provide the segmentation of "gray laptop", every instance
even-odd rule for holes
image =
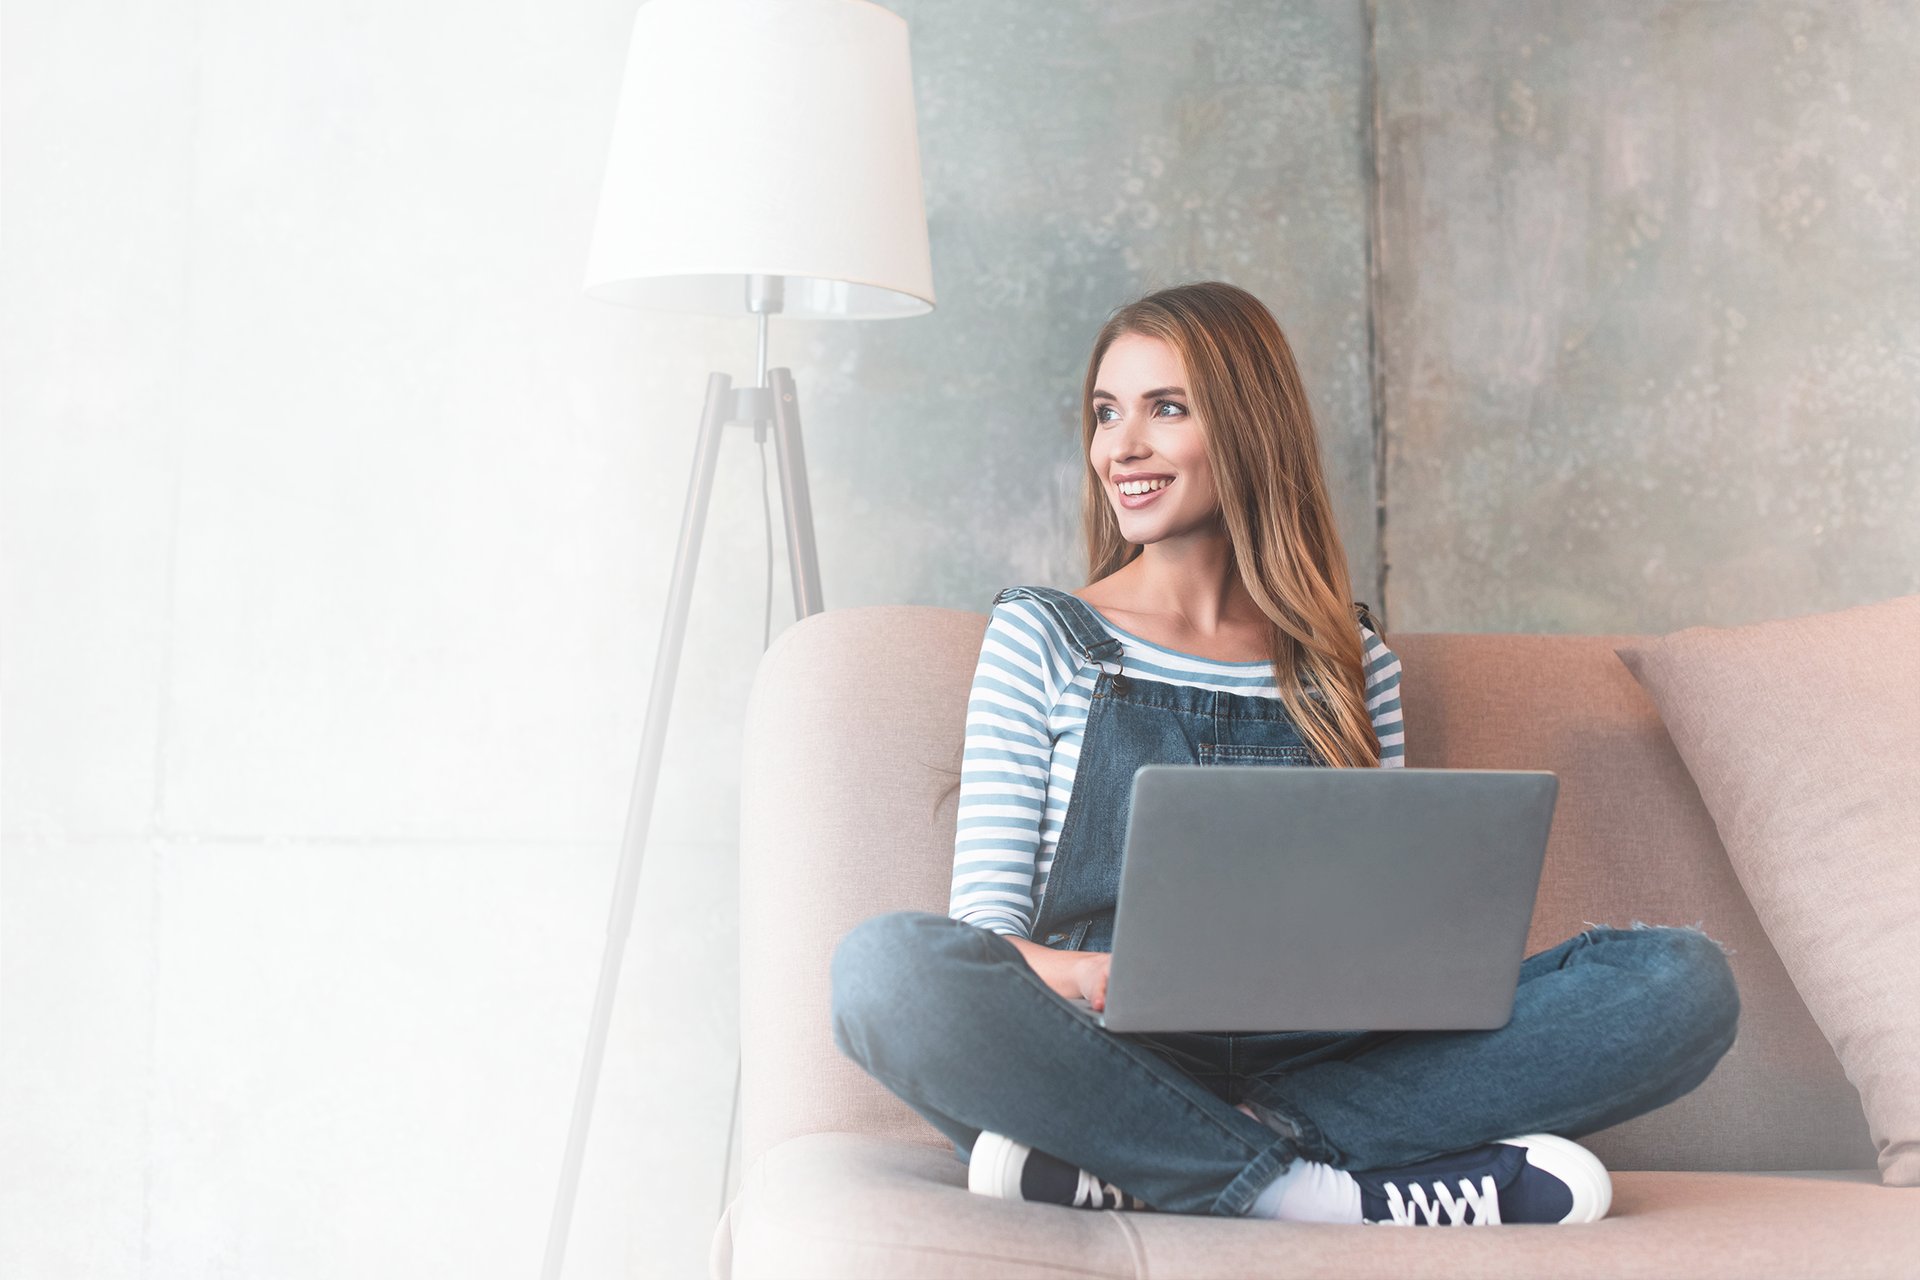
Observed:
[[[1117,1031],[1198,1031],[1492,1029],[1510,1018],[1557,794],[1558,777],[1548,771],[1152,764],[1139,767],[1133,781],[1104,1013],[1079,998],[1073,1004],[1104,1027]]]

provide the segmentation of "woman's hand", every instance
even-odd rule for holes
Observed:
[[[1065,999],[1086,998],[1094,1010],[1104,1011],[1110,954],[1106,952],[1057,950],[1017,935],[1001,935],[1017,949],[1048,988]]]
[[[1086,998],[1094,1011],[1104,1011],[1110,964],[1110,953],[1093,951],[1073,952],[1073,962],[1068,972],[1080,995]]]

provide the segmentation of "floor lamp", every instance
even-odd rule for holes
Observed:
[[[877,319],[925,315],[934,305],[905,20],[868,0],[647,0],[636,13],[584,284],[589,296],[622,305],[709,314],[754,313],[758,327],[757,384],[736,390],[723,372],[709,375],[608,921],[598,984],[545,1251],[544,1280],[559,1280],[612,1011],[639,883],[703,528],[724,426],[751,424],[758,444],[772,428],[776,445],[796,619],[823,609],[794,379],[787,368],[767,369],[768,319],[774,313],[805,319]]]

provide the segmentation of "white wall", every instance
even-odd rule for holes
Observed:
[[[586,1028],[706,373],[753,379],[751,322],[648,316],[584,299],[579,287],[633,5],[61,3],[12,4],[4,22],[1,531],[4,535],[4,826],[0,862],[0,1273],[10,1277],[524,1277],[537,1274]],[[569,1276],[701,1275],[717,1209],[735,1050],[734,832],[738,728],[761,639],[766,566],[759,472],[749,430],[734,427],[723,452],[637,918],[569,1253]],[[774,322],[772,359],[808,384],[812,327]],[[783,565],[776,565],[774,633],[793,616]]]

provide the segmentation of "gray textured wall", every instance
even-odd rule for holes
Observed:
[[[1384,488],[1392,622],[1414,630],[1608,632],[1727,624],[1840,607],[1920,590],[1920,105],[1914,87],[1920,8],[1911,3],[1381,4],[1377,24],[1381,275],[1378,314],[1387,464]]]

